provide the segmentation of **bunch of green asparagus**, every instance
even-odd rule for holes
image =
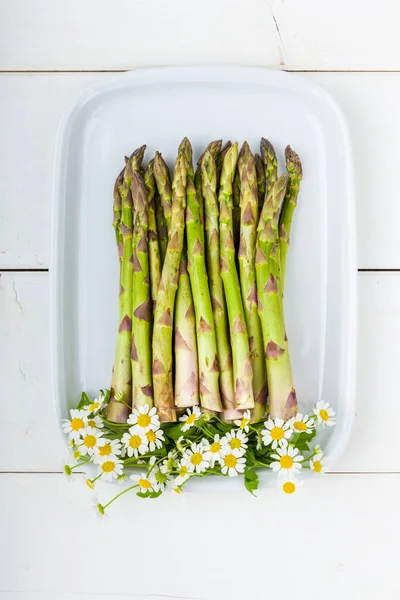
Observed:
[[[172,176],[162,155],[157,152],[147,165],[143,165],[145,145],[134,151],[116,180],[114,191],[114,224],[120,265],[119,325],[107,418],[120,424],[126,421],[132,409],[146,405],[155,406],[162,422],[177,421],[177,412],[195,405],[228,421],[240,418],[243,410],[251,410],[253,422],[264,418],[267,414],[287,420],[297,413],[297,403],[284,320],[283,297],[292,218],[297,202],[302,172],[299,156],[288,146],[285,152],[287,174],[278,177],[278,164],[274,147],[262,137],[259,154],[253,154],[246,141],[240,151],[237,143],[214,141],[208,145],[194,169],[191,143],[186,137],[180,144]]]

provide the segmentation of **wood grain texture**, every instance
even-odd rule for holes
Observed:
[[[245,598],[263,598],[268,588],[268,596],[288,600],[293,598],[293,586],[287,579],[287,570],[290,563],[291,582],[296,582],[298,599],[319,598],[323,588],[323,600],[358,598],[361,590],[363,600],[394,600],[399,597],[398,560],[400,475],[328,476],[310,480],[296,497],[286,497],[274,489],[262,491],[256,499],[246,492],[231,494],[170,494],[153,501],[126,495],[109,509],[110,517],[99,523],[91,506],[91,492],[82,482],[69,484],[62,475],[0,475],[0,519],[2,534],[0,539],[1,577],[0,590],[31,591],[58,598],[58,594],[99,594],[99,598],[110,596],[181,598],[197,600],[233,600]],[[188,546],[181,539],[191,533],[196,539]],[[237,566],[237,552],[240,552],[240,571],[233,576],[234,562]],[[109,497],[108,485],[100,496]],[[246,514],[245,520],[237,519],[240,514]],[[196,548],[203,549],[199,559]],[[164,548],[167,542],[169,559]],[[45,541],[38,545],[45,533]]]
[[[65,447],[60,436],[56,420],[51,383],[49,347],[49,276],[45,274],[3,274],[0,278],[0,338],[5,341],[0,362],[0,378],[4,397],[11,400],[3,403],[3,432],[0,438],[0,471],[59,471],[65,456]],[[397,412],[397,397],[394,391],[397,385],[397,366],[399,362],[400,315],[398,309],[398,299],[400,295],[400,273],[359,274],[357,387],[356,392],[356,417],[349,447],[334,469],[338,471],[355,471],[400,472],[400,439],[397,433],[397,421],[390,417]]]

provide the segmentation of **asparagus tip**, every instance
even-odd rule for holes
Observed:
[[[287,169],[289,173],[294,171],[298,173],[299,178],[301,179],[303,174],[302,169],[302,164],[299,156],[295,151],[291,149],[290,145],[288,145],[285,150],[285,156]]]

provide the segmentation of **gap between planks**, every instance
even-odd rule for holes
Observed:
[[[175,67],[190,68],[190,65],[152,65],[148,66],[136,66],[129,69],[62,69],[58,70],[56,69],[48,70],[44,69],[36,70],[0,70],[0,75],[5,74],[53,74],[105,73],[123,73],[141,69],[150,69]],[[400,73],[400,69],[294,69],[284,68],[279,65],[269,65],[261,66],[247,65],[251,68],[258,68],[277,69],[285,72],[294,73],[350,73],[354,74],[358,73],[362,74],[375,73]],[[217,63],[207,64],[192,65],[194,69],[198,66],[214,67],[233,67],[240,66],[246,68],[246,65],[237,65],[233,63],[223,64]]]

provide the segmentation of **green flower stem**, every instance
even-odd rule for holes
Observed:
[[[139,487],[138,484],[136,484],[134,485],[129,487],[122,491],[111,499],[107,504],[103,505],[102,506],[103,510],[104,510],[110,506],[113,502],[123,495],[129,491],[138,487]]]

